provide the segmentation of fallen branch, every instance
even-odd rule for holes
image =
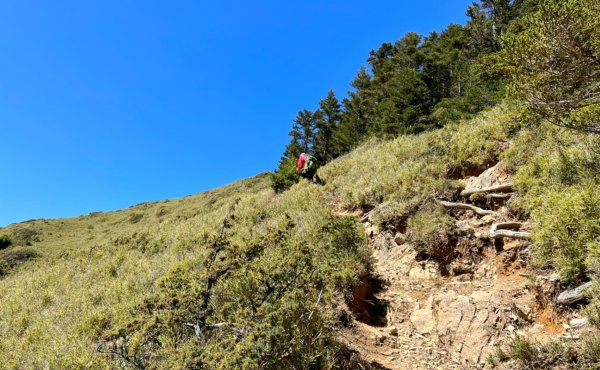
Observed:
[[[496,185],[494,186],[482,188],[475,188],[467,189],[463,190],[460,194],[462,196],[467,196],[478,193],[482,193],[503,192],[509,192],[513,190],[513,186],[511,182],[506,184]]]
[[[483,209],[470,204],[462,203],[457,203],[445,201],[438,201],[440,204],[447,208],[464,209],[470,210],[481,216],[490,215],[496,217],[500,217],[500,214],[497,212],[489,210],[485,210]]]

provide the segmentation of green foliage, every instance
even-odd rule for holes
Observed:
[[[407,240],[421,256],[436,259],[445,259],[449,257],[453,250],[452,240],[455,233],[455,220],[446,214],[442,208],[429,206],[409,218],[406,233]]]
[[[600,262],[595,246],[600,237],[600,171],[600,154],[597,150],[598,138],[593,135],[580,134],[557,129],[551,126],[543,126],[524,130],[519,134],[511,148],[504,155],[508,160],[510,165],[518,169],[513,182],[521,194],[514,206],[530,214],[534,223],[533,238],[535,245],[535,259],[539,266],[549,266],[557,269],[565,283],[575,283],[585,279],[590,273],[597,274]]]
[[[319,174],[327,184],[326,188],[331,190],[343,205],[352,208],[377,205],[388,202],[398,202],[403,209],[413,209],[436,197],[440,197],[452,191],[456,184],[447,178],[447,174],[459,168],[485,165],[498,156],[509,136],[509,128],[512,121],[509,107],[501,105],[473,119],[423,134],[402,136],[392,141],[381,141],[373,139],[348,155],[340,158],[321,169]],[[386,220],[382,218],[379,222],[383,224]]]
[[[271,186],[275,192],[279,193],[288,189],[300,180],[300,176],[296,169],[296,162],[292,157],[281,164],[278,170],[271,174]]]
[[[411,31],[394,43],[385,42],[377,49],[371,51],[367,60],[371,73],[363,65],[350,85],[353,89],[340,105],[332,90],[327,97],[319,102],[319,109],[313,113],[306,109],[298,113],[290,136],[291,140],[280,163],[278,171],[282,169],[288,159],[295,158],[302,152],[313,152],[322,165],[348,152],[373,137],[388,139],[404,134],[415,134],[431,128],[440,127],[458,120],[467,119],[499,102],[503,96],[504,86],[501,74],[497,73],[495,53],[500,49],[499,37],[509,28],[510,21],[527,12],[523,2],[506,0],[498,1],[485,1],[472,4],[467,11],[470,19],[466,26],[451,24],[442,33],[433,32],[426,38]]]
[[[319,112],[321,112],[319,119],[316,124],[316,131],[314,149],[315,156],[320,164],[327,163],[339,155],[340,151],[335,142],[334,137],[334,133],[338,130],[342,116],[341,106],[332,89],[328,93],[327,97],[319,102]]]
[[[531,341],[526,338],[522,336],[516,336],[508,343],[507,348],[505,355],[509,358],[519,361],[522,365],[526,367],[530,367],[533,363],[536,358],[536,350],[534,345]]]
[[[412,210],[410,202],[405,200],[393,200],[382,203],[378,207],[371,211],[371,221],[383,229],[396,231],[404,226],[407,219]]]
[[[576,341],[551,341],[543,343],[534,342],[522,336],[517,336],[513,338],[506,344],[505,348],[500,348],[495,355],[493,361],[497,360],[503,362],[510,360],[516,361],[519,369],[542,370],[552,368],[563,369],[596,369],[600,364],[600,337],[597,335],[592,335]]]
[[[561,280],[567,282],[577,282],[586,277],[586,265],[598,267],[600,262],[596,253],[589,255],[589,259],[586,264],[589,250],[593,243],[600,239],[600,196],[597,186],[590,185],[582,187],[576,186],[564,187],[559,192],[555,191],[549,192],[544,196],[544,204],[532,211],[532,219],[539,226],[534,233],[534,239],[538,261],[545,263],[549,262],[556,266],[561,276]]]
[[[8,235],[1,235],[0,238],[0,250],[3,249],[4,249],[12,245],[12,241]]]
[[[130,321],[108,331],[101,351],[113,354],[115,360],[127,362],[131,366],[157,364],[166,367],[243,368],[275,369],[280,368],[306,368],[316,361],[322,364],[332,364],[336,346],[332,333],[335,321],[325,302],[336,290],[353,285],[358,272],[364,269],[363,251],[364,237],[359,224],[352,218],[337,218],[319,204],[321,188],[304,183],[303,189],[295,188],[285,194],[281,201],[273,202],[272,198],[242,198],[225,219],[219,231],[195,237],[198,252],[186,259],[171,266],[155,284],[154,292],[132,311]],[[260,217],[247,217],[254,212]],[[298,217],[289,217],[290,211]]]
[[[547,120],[556,125],[592,132],[600,133],[600,33],[600,4],[593,0],[547,0],[539,3],[535,12],[528,14],[517,23],[519,32],[507,34],[503,39],[505,48],[501,54],[505,70],[512,79],[511,94],[523,102],[527,109],[523,115],[530,120]]]

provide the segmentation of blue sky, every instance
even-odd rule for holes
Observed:
[[[387,41],[394,41],[410,30],[426,35],[432,30],[440,30],[450,23],[465,23],[465,10],[471,0],[373,1],[186,1],[69,0],[61,1],[22,0],[0,2],[0,226],[29,219],[65,217],[123,208],[141,202],[181,197],[274,169],[286,144],[292,120],[301,108],[313,109],[332,87],[340,97],[345,95],[356,72],[364,64],[370,50]]]

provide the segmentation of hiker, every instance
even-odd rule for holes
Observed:
[[[317,165],[315,159],[311,156],[303,152],[298,159],[297,168],[297,172],[303,177],[309,180],[314,180],[316,175]]]

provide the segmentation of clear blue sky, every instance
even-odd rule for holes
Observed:
[[[185,196],[274,169],[285,146],[293,117],[303,108],[313,109],[332,87],[340,97],[345,95],[356,72],[364,64],[370,50],[387,41],[395,41],[409,30],[423,34],[442,29],[451,22],[465,24],[465,10],[471,0],[373,1],[199,1],[67,0],[63,1],[19,0],[0,3],[0,226],[28,219],[66,217],[127,207],[140,202]]]

